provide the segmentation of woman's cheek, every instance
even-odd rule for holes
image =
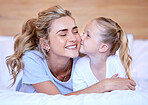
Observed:
[[[80,34],[78,35],[79,45],[81,42],[81,38]]]

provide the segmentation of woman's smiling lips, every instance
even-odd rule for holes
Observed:
[[[75,45],[69,45],[64,48],[71,49],[76,49],[77,48],[77,44],[73,44]]]

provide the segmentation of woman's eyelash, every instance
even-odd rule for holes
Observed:
[[[78,33],[78,31],[74,31],[74,33]]]
[[[66,34],[62,34],[59,36],[66,36]]]
[[[68,34],[60,34],[60,36],[66,36]],[[74,31],[73,33],[78,33],[78,31]]]

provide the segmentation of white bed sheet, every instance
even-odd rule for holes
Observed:
[[[0,90],[0,105],[148,105],[148,90],[140,91],[122,90],[118,90],[110,92],[104,93],[99,93],[85,94],[68,96],[58,95],[48,95],[40,93],[25,93],[17,92],[6,90]]]

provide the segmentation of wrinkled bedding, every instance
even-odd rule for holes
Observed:
[[[122,90],[118,90],[110,92],[104,93],[99,93],[85,94],[68,96],[56,95],[48,95],[40,93],[24,93],[11,91],[5,90],[0,90],[0,105],[148,105],[148,91],[146,90],[140,91]]]

